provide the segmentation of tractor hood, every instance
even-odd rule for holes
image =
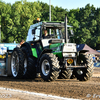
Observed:
[[[84,51],[88,54],[100,54],[100,53],[90,47],[86,44],[78,44],[77,47],[77,51],[83,52],[81,51],[85,52]]]

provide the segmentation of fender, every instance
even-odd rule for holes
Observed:
[[[21,48],[24,47],[28,48],[29,54],[31,56],[32,56],[32,52],[30,44],[28,42],[24,42],[26,43],[22,44]]]
[[[43,50],[40,55],[38,59],[38,62],[40,60],[41,56],[45,53],[51,53],[53,51],[51,49],[47,49],[47,48]]]

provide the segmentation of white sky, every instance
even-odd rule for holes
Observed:
[[[68,10],[73,9],[84,7],[85,7],[89,2],[91,6],[93,3],[94,7],[98,8],[97,7],[99,8],[100,6],[100,0],[51,0],[51,5],[53,5],[55,7],[56,6],[64,8],[64,9],[67,8]],[[16,2],[14,1],[22,1],[20,0],[1,0],[4,1],[6,3],[11,3],[12,4]],[[45,3],[49,4],[49,0],[39,0],[40,1],[44,2]],[[31,2],[38,1],[38,0],[26,0],[29,2]]]

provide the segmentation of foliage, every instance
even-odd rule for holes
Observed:
[[[37,18],[39,17],[42,21],[48,21],[49,19],[49,6],[47,3],[39,2],[41,1],[33,2],[27,2],[27,0],[16,1],[12,6],[11,4],[0,1],[0,23],[2,27],[1,28],[1,38],[2,42],[14,42],[14,41],[18,42],[22,39],[26,39],[27,33],[30,26],[31,25],[35,23]],[[51,5],[51,20],[54,21],[64,21],[65,14],[67,14],[68,21],[68,25],[69,24],[73,26],[74,36],[73,38],[77,44],[79,44],[83,43],[87,44],[93,48],[96,49],[100,49],[100,12],[100,8],[97,8],[97,9],[92,5],[91,7],[90,4],[88,4],[84,7],[75,9],[68,10],[58,6],[54,7],[55,6]]]

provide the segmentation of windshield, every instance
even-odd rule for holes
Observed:
[[[52,28],[50,33],[50,29],[49,28],[45,30],[43,30],[43,39],[45,35],[46,37],[50,38],[63,39],[63,36],[62,29],[56,29],[58,28],[53,29]]]

